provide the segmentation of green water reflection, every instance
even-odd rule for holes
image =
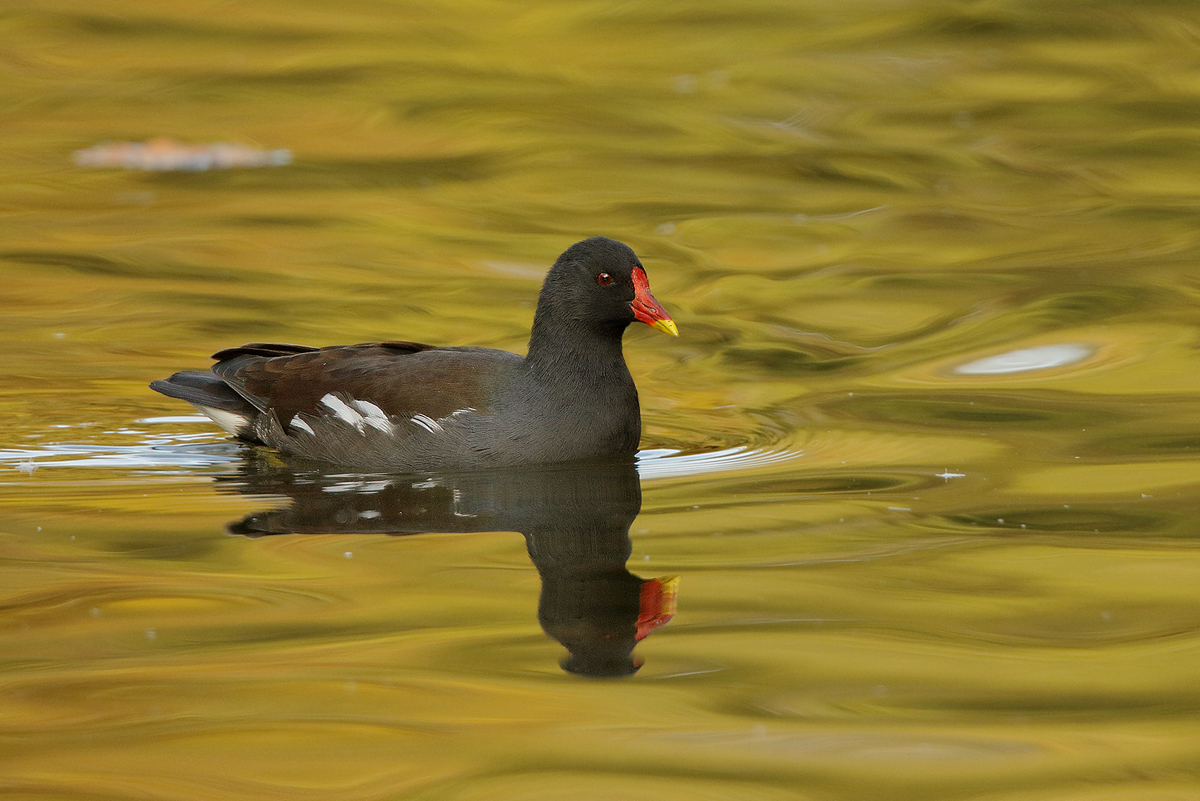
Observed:
[[[1180,2],[630,3],[413,4],[396,0],[170,5],[121,0],[86,9],[64,0],[14,0],[3,7],[0,155],[0,377],[0,795],[14,798],[295,799],[667,798],[1107,801],[1200,795],[1200,551],[1195,547],[1200,463],[1199,329],[1200,11]],[[227,524],[291,508],[286,530],[313,529],[312,507],[250,473],[255,458],[144,385],[242,341],[353,342],[396,339],[523,349],[543,271],[567,245],[593,233],[622,239],[639,253],[683,334],[675,341],[632,330],[625,346],[645,418],[639,510],[618,504],[595,560],[612,578],[680,576],[677,616],[635,647],[642,670],[618,680],[593,680],[559,669],[565,651],[538,620],[547,570],[518,534],[464,526],[410,537],[345,532],[248,538],[226,534]],[[81,168],[75,150],[154,137],[292,151],[288,166],[184,173]]]

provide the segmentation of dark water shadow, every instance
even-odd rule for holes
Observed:
[[[312,534],[363,534],[408,535],[428,533],[520,531],[543,583],[537,612],[542,629],[571,652],[561,664],[568,672],[597,677],[629,676],[642,666],[632,653],[636,643],[670,619],[674,612],[676,577],[644,580],[625,568],[632,549],[628,530],[641,509],[641,485],[633,460],[578,463],[526,469],[415,476],[334,472],[310,463],[252,449],[236,474],[217,479],[224,489],[250,495],[285,496],[287,503],[229,524],[230,533],[248,537]]]

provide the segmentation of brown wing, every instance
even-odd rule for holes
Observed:
[[[224,349],[214,354],[211,358],[220,361],[230,360],[239,356],[255,356],[270,357],[290,355],[317,351],[318,348],[307,346],[282,343],[249,343],[236,347]]]
[[[262,412],[272,410],[284,427],[299,412],[318,416],[328,410],[321,407],[321,400],[330,393],[345,401],[351,399],[372,402],[390,416],[408,418],[421,413],[436,420],[468,407],[485,414],[496,392],[518,370],[523,358],[512,353],[484,348],[440,348],[413,342],[383,342],[315,349],[258,343],[221,351],[212,371]]]

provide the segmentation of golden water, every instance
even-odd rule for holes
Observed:
[[[381,0],[169,3],[9,0],[1,10],[0,251],[0,797],[18,799],[953,799],[1095,801],[1200,797],[1200,322],[1200,9],[1180,2],[1033,2],[407,3]],[[145,384],[242,341],[353,342],[390,338],[523,349],[541,274],[567,244],[595,233],[629,242],[682,333],[675,341],[638,326],[625,340],[645,416],[640,512],[631,493],[610,517],[553,481],[465,485],[452,476],[396,487],[377,477],[299,474],[235,445]],[[591,602],[573,590],[602,574],[616,583],[679,575],[677,615],[635,647],[640,672],[614,680],[567,673],[550,600]],[[161,138],[291,150],[289,166],[189,173],[86,169],[71,154],[99,143]],[[385,503],[410,511],[413,494],[447,503],[428,533],[395,537],[332,524]],[[230,536],[244,518],[301,535]],[[590,560],[585,582],[564,584],[555,569]],[[562,518],[558,541],[537,526]]]

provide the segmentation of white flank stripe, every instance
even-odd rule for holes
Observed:
[[[423,414],[418,414],[409,419],[414,423],[424,428],[431,433],[440,433],[445,431],[441,425],[433,419]]]
[[[473,407],[468,407],[461,409],[459,409],[442,418],[440,418],[438,422],[444,422],[458,416],[472,413],[477,410]]]
[[[363,427],[364,419],[362,415],[331,393],[321,398],[320,403],[330,410],[337,417],[361,430]]]
[[[352,399],[350,403],[356,410],[364,415],[363,422],[385,433],[394,433],[394,427],[386,413],[377,405],[369,401]]]
[[[297,414],[292,419],[289,425],[293,428],[305,431],[311,435],[315,435],[315,432],[311,426]]]

